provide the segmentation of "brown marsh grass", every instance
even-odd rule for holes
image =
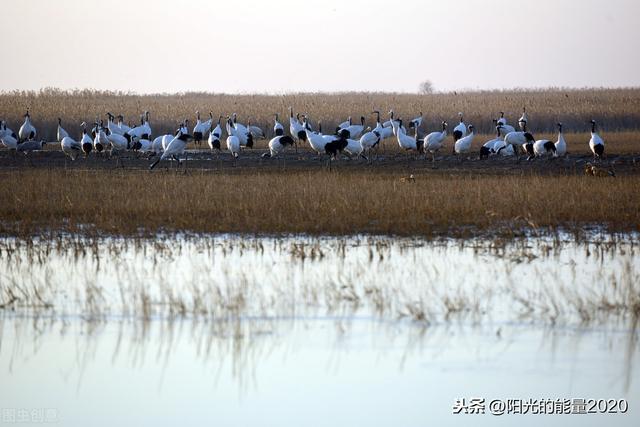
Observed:
[[[611,231],[637,231],[640,227],[638,200],[639,176],[622,176],[614,179],[567,176],[513,175],[509,176],[428,174],[416,174],[416,182],[401,182],[399,173],[371,170],[307,171],[273,172],[266,171],[215,173],[195,171],[185,176],[163,171],[152,174],[140,171],[84,170],[19,170],[0,172],[0,177],[7,185],[0,186],[0,233],[32,236],[42,230],[95,231],[104,233],[130,235],[163,231],[219,232],[272,234],[291,233],[350,235],[356,233],[398,235],[430,235],[463,236],[478,233],[516,233],[561,227],[577,230],[587,225],[597,225]]]
[[[489,133],[493,130],[491,120],[504,110],[510,123],[514,124],[520,116],[522,107],[526,106],[529,113],[531,130],[535,132],[553,132],[557,121],[565,123],[565,132],[583,132],[589,129],[587,122],[593,118],[599,121],[603,132],[638,130],[640,121],[640,88],[622,89],[560,89],[505,91],[491,91],[440,93],[428,95],[381,93],[296,94],[278,95],[237,95],[194,93],[145,95],[87,90],[67,91],[47,89],[36,92],[6,92],[0,94],[0,118],[5,119],[15,131],[21,123],[25,108],[30,107],[33,120],[43,138],[54,140],[57,118],[61,116],[68,131],[75,134],[81,121],[92,123],[97,115],[104,119],[107,111],[124,114],[126,121],[137,122],[142,111],[150,110],[153,133],[157,135],[174,130],[178,122],[187,117],[194,121],[196,109],[205,114],[211,110],[215,116],[238,112],[240,120],[246,123],[249,119],[255,124],[270,130],[274,113],[279,113],[285,126],[288,106],[293,106],[296,112],[308,113],[314,122],[322,121],[325,129],[333,129],[337,123],[352,115],[355,119],[364,114],[369,124],[373,123],[373,116],[367,113],[375,109],[385,112],[392,108],[404,119],[414,118],[420,111],[426,115],[425,129],[435,130],[443,119],[455,124],[458,112],[464,112],[466,122],[474,124],[479,132]]]

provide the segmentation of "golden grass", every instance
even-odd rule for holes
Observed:
[[[33,120],[42,137],[53,141],[58,117],[62,118],[68,131],[75,134],[81,121],[93,122],[98,114],[103,119],[107,111],[125,114],[125,120],[136,122],[142,110],[150,110],[153,132],[157,135],[172,131],[178,122],[187,117],[194,121],[196,109],[205,114],[211,109],[215,115],[237,112],[240,120],[246,123],[250,117],[255,124],[271,129],[273,113],[280,113],[282,122],[288,127],[286,120],[287,109],[291,104],[297,112],[309,113],[314,122],[322,119],[325,129],[330,129],[350,115],[356,118],[364,114],[369,124],[373,124],[373,116],[366,114],[376,108],[384,112],[393,107],[402,118],[411,119],[421,111],[426,115],[425,129],[435,130],[443,119],[455,124],[459,110],[464,112],[467,123],[473,123],[479,132],[489,133],[493,130],[491,120],[504,110],[510,123],[514,124],[520,115],[522,107],[526,105],[530,116],[530,127],[533,132],[553,132],[558,120],[564,122],[566,132],[583,132],[589,129],[587,121],[593,118],[599,121],[604,132],[637,130],[640,122],[640,88],[624,89],[594,89],[574,90],[554,89],[530,91],[493,91],[423,95],[378,93],[257,95],[234,95],[195,93],[164,95],[137,95],[114,92],[103,92],[87,90],[71,92],[49,89],[38,92],[13,92],[0,94],[0,118],[5,119],[15,131],[22,122],[22,115],[27,107],[31,108]]]
[[[129,235],[141,232],[174,231],[207,232],[345,234],[363,233],[403,235],[466,235],[470,233],[497,233],[560,227],[575,231],[586,225],[598,225],[611,231],[638,231],[640,224],[638,201],[639,176],[600,178],[578,176],[486,176],[463,175],[452,177],[445,174],[416,175],[416,182],[401,182],[399,173],[359,170],[328,173],[324,171],[207,173],[201,170],[185,176],[161,171],[152,174],[139,171],[87,171],[19,170],[12,172],[0,172],[2,182],[15,184],[0,186],[0,231],[4,234],[31,235],[43,230],[87,231],[84,225],[97,232]]]

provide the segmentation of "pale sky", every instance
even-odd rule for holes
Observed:
[[[172,1],[146,0],[2,0],[0,7],[2,52],[0,91],[48,87],[122,90],[143,93],[193,91],[237,93],[315,91],[386,91],[415,92],[420,81],[430,79],[438,90],[565,86],[571,87],[600,86],[640,86],[640,0],[229,0],[225,1],[189,0]]]

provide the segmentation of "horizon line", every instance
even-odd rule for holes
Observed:
[[[121,96],[174,96],[195,95],[220,96],[273,96],[312,95],[350,95],[363,94],[417,96],[456,95],[465,94],[494,93],[538,93],[548,91],[582,92],[587,91],[628,90],[639,90],[640,86],[593,86],[575,87],[557,86],[535,87],[491,88],[467,88],[443,91],[435,90],[430,93],[421,93],[417,91],[367,91],[357,90],[351,91],[347,90],[331,91],[296,91],[232,92],[221,92],[202,90],[195,90],[168,92],[141,92],[128,90],[114,89],[79,88],[63,88],[46,86],[39,89],[20,89],[0,90],[0,96],[25,96],[68,95],[86,93],[97,93]]]

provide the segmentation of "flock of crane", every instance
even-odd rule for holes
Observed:
[[[152,139],[152,131],[149,120],[149,111],[141,115],[139,126],[132,127],[125,125],[122,115],[116,116],[107,112],[107,123],[97,119],[92,129],[88,130],[85,122],[81,123],[82,132],[79,142],[72,138],[62,126],[62,120],[58,119],[57,138],[63,152],[73,160],[84,154],[108,152],[110,157],[129,150],[146,153],[155,158],[150,166],[151,170],[162,160],[175,160],[180,165],[182,156],[186,159],[188,142],[193,140],[198,147],[206,137],[210,150],[222,151],[223,121],[227,136],[226,147],[235,164],[243,147],[252,148],[255,139],[265,139],[267,134],[259,127],[238,122],[236,113],[229,116],[219,116],[216,123],[210,111],[208,121],[201,120],[200,113],[196,112],[196,123],[190,133],[188,119],[184,120],[173,134],[160,135]],[[277,157],[289,146],[295,146],[296,150],[299,143],[308,143],[312,150],[319,155],[328,155],[330,160],[336,159],[339,155],[360,156],[368,160],[369,153],[387,138],[395,138],[400,147],[408,152],[431,155],[431,160],[435,165],[436,155],[444,146],[447,136],[448,122],[442,121],[441,130],[432,132],[421,138],[418,131],[423,122],[423,113],[407,122],[408,128],[414,130],[410,136],[402,119],[395,116],[393,110],[389,111],[389,119],[383,123],[379,110],[371,112],[376,118],[375,128],[366,127],[364,116],[360,117],[360,123],[353,123],[351,118],[339,124],[332,134],[323,134],[321,122],[315,131],[307,116],[293,113],[293,108],[289,106],[289,136],[285,131],[285,127],[280,123],[278,114],[274,115],[273,137],[268,144],[269,150],[262,157]],[[519,130],[508,124],[503,112],[494,121],[497,136],[483,144],[480,149],[480,159],[492,156],[514,156],[519,159],[519,152],[523,151],[531,159],[544,156],[566,156],[567,146],[562,131],[562,124],[558,123],[558,141],[536,140],[527,129],[529,119],[525,108],[522,114],[518,121]],[[0,142],[8,148],[27,153],[42,149],[44,141],[36,141],[37,132],[27,109],[24,121],[17,134],[8,128],[5,121],[0,121]],[[471,152],[475,134],[474,126],[465,124],[463,114],[459,112],[459,122],[453,129],[453,154],[463,155]],[[596,160],[604,155],[604,142],[597,132],[595,120],[591,120],[591,138],[588,144]]]

